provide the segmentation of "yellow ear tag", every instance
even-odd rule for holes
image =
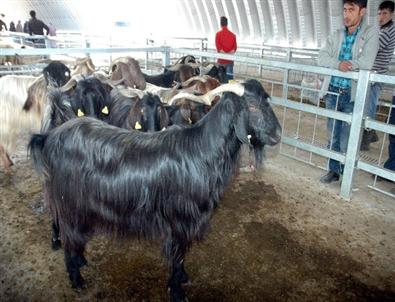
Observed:
[[[192,121],[189,117],[188,120],[189,124],[192,124]]]
[[[108,112],[108,108],[106,105],[102,110],[101,112],[104,114],[108,115],[109,111]]]
[[[137,130],[142,129],[142,127],[140,123],[138,122],[136,122],[134,128]]]
[[[77,116],[80,117],[84,116],[85,114],[79,109],[78,108]]]

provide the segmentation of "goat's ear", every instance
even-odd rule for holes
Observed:
[[[120,67],[118,67],[120,66],[116,64],[112,66],[112,71],[110,79],[113,81],[121,80],[122,78],[122,71]]]
[[[141,102],[140,100],[136,102],[129,114],[128,119],[129,128],[131,129],[135,129],[135,126],[137,122],[140,123],[142,114],[141,111]]]
[[[185,103],[183,103],[180,107],[180,113],[183,119],[184,120],[190,122],[191,120],[191,108],[189,104]]]
[[[249,140],[247,131],[248,123],[248,118],[246,112],[243,111],[239,113],[238,117],[234,126],[235,130],[235,133],[238,139],[244,144],[249,144]]]
[[[163,106],[159,106],[157,110],[158,110],[160,121],[160,129],[162,129],[168,126],[169,124],[169,118],[168,114],[166,110]]]

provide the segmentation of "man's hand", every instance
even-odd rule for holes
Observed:
[[[342,61],[339,65],[339,69],[340,71],[345,72],[351,71],[352,67],[352,63],[349,61]]]

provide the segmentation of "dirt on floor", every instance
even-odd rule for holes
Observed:
[[[212,218],[211,228],[205,240],[192,246],[186,258],[185,266],[193,282],[185,287],[189,301],[356,301],[395,301],[395,211],[394,200],[377,193],[359,194],[350,202],[337,197],[338,185],[323,186],[317,181],[320,171],[278,155],[267,159],[264,170],[254,173],[240,173],[228,189],[219,207]],[[10,178],[0,173],[0,301],[168,301],[166,285],[168,273],[158,245],[153,243],[130,241],[115,242],[99,235],[89,242],[85,256],[90,264],[81,270],[88,287],[80,292],[74,291],[70,286],[65,270],[62,251],[52,251],[50,245],[50,216],[43,203],[41,183],[26,157],[21,157],[13,168],[15,174]]]

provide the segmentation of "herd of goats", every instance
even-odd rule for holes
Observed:
[[[281,127],[268,101],[269,97],[258,80],[250,79],[239,83],[223,84],[226,72],[218,66],[213,65],[206,75],[200,76],[202,66],[191,56],[185,56],[158,75],[146,75],[141,71],[138,61],[130,57],[122,57],[113,61],[108,73],[98,71],[89,57],[77,60],[73,73],[63,62],[51,61],[39,77],[16,75],[8,75],[0,78],[0,157],[6,173],[10,174],[12,162],[10,157],[20,132],[26,130],[37,133],[31,136],[28,148],[36,171],[42,176],[44,201],[52,214],[52,249],[63,247],[66,267],[72,287],[80,290],[86,285],[79,269],[88,263],[84,256],[86,243],[96,233],[106,233],[118,238],[134,238],[152,240],[160,243],[170,269],[168,284],[171,301],[187,301],[183,286],[190,279],[184,268],[184,256],[194,240],[202,240],[212,215],[226,187],[238,169],[241,145],[246,144],[254,151],[257,168],[263,159],[264,146],[278,144],[281,136]]]

